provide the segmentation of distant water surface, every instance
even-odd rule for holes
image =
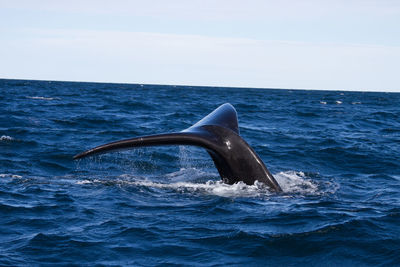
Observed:
[[[171,264],[208,266],[263,265],[277,266],[298,265],[342,265],[400,266],[400,94],[355,92],[287,90],[87,83],[13,80],[0,80],[0,265],[78,265],[147,266]],[[209,155],[201,148],[181,146],[144,148],[108,154],[78,161],[71,160],[74,154],[103,143],[136,136],[181,130],[191,125],[225,102],[233,104],[238,112],[240,133],[262,158],[284,190],[282,194],[271,193],[261,185],[223,185]]]

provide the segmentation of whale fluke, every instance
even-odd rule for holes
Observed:
[[[233,184],[240,181],[252,186],[256,180],[265,184],[273,191],[281,192],[281,188],[273,176],[268,170],[261,159],[256,153],[239,134],[238,120],[235,108],[230,104],[227,103],[222,105],[194,125],[180,132],[153,135],[145,136],[122,140],[98,146],[83,152],[74,156],[74,160],[97,154],[104,153],[116,150],[129,149],[145,146],[174,145],[191,145],[205,148],[211,157],[224,183]]]

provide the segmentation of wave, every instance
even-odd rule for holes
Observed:
[[[285,172],[280,172],[274,175],[274,176],[284,192],[287,193],[314,194],[318,194],[319,190],[318,184],[317,184],[308,178],[306,176],[303,172],[287,171]]]
[[[114,184],[120,186],[134,186],[161,189],[171,189],[183,193],[199,193],[231,198],[240,197],[262,197],[274,195],[265,184],[256,181],[254,185],[247,185],[243,182],[239,182],[232,185],[226,184],[221,181],[209,180],[210,174],[198,170],[194,168],[188,169],[181,168],[182,170],[166,175],[166,178],[170,180],[176,180],[171,182],[162,182],[145,179],[140,179],[126,174],[122,175],[116,180],[88,179],[77,181],[76,184],[84,185],[91,184],[103,184],[107,185]],[[303,172],[288,171],[278,173],[274,175],[276,179],[281,186],[284,194],[317,195],[323,194],[328,192],[323,189],[315,182],[308,178]],[[204,182],[194,182],[205,178],[206,176],[208,180]],[[335,191],[328,191],[331,193]]]
[[[13,174],[0,174],[0,178],[18,178],[18,179],[22,178],[22,176]]]
[[[40,100],[45,100],[49,101],[54,100],[58,100],[61,98],[55,97],[50,97],[34,96],[27,96],[25,97],[29,99]]]
[[[255,184],[250,186],[245,184],[241,182],[230,185],[226,184],[221,181],[216,181],[210,180],[204,183],[184,182],[179,182],[167,183],[157,182],[146,180],[130,181],[118,180],[113,183],[120,185],[135,186],[152,188],[161,189],[171,189],[183,193],[201,193],[218,196],[225,197],[253,197],[267,195],[271,194],[265,186],[264,184],[256,182]],[[106,181],[95,179],[93,180],[86,180],[78,181],[77,184],[110,184],[110,181]]]
[[[3,135],[0,137],[0,141],[12,141],[15,139],[13,137],[5,135]]]

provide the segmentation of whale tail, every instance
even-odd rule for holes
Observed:
[[[239,134],[238,120],[236,111],[233,106],[227,103],[222,105],[198,122],[190,127],[180,132],[153,135],[145,136],[122,140],[98,146],[83,152],[74,156],[74,160],[97,154],[118,150],[131,149],[136,147],[149,146],[172,145],[188,145],[197,146],[205,148],[213,160],[218,171],[223,181],[229,184],[233,184],[237,182],[242,181],[250,186],[257,180],[269,186],[271,190],[279,192],[281,189],[273,176],[265,166],[263,162],[256,153]]]

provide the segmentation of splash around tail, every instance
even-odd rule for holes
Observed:
[[[250,185],[254,184],[256,180],[268,186],[271,191],[279,192],[283,191],[273,176],[268,170],[261,159],[243,138],[239,134],[239,129],[236,109],[231,104],[227,103],[219,107],[192,126],[180,132],[152,135],[127,139],[106,144],[90,149],[74,156],[74,160],[97,154],[110,152],[115,150],[132,149],[136,147],[149,146],[172,145],[191,145],[205,148],[211,157],[220,175],[223,182],[231,185],[240,182]]]

